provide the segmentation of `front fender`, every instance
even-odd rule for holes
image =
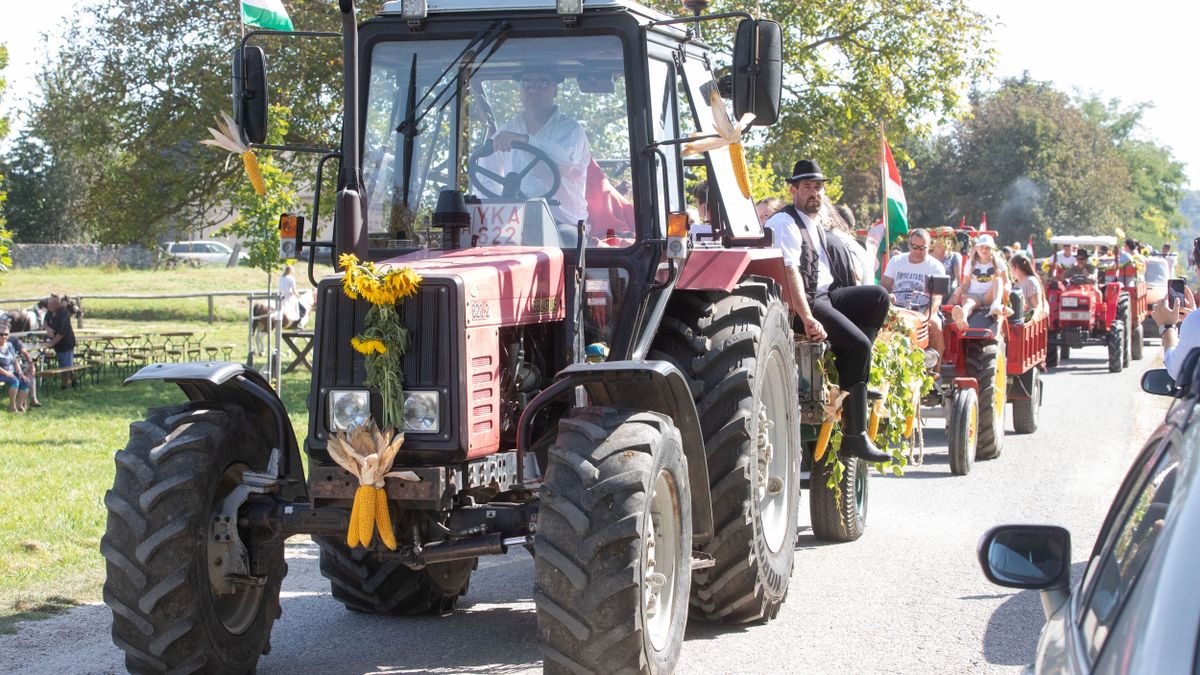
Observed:
[[[193,362],[172,364],[153,364],[144,367],[124,381],[124,385],[145,381],[163,381],[177,384],[190,401],[210,401],[236,405],[245,410],[267,435],[274,447],[281,450],[281,476],[285,479],[281,485],[281,497],[293,501],[308,499],[306,482],[295,434],[283,403],[261,374],[239,363],[221,362]]]
[[[583,386],[593,404],[657,412],[671,417],[680,434],[688,466],[689,491],[692,504],[694,542],[698,544],[709,541],[714,533],[711,498],[704,441],[691,391],[682,375],[675,366],[665,361],[611,361],[613,362],[573,364],[561,371],[554,382],[531,401],[522,414],[518,424],[518,451],[522,457],[531,447],[530,422],[541,408],[547,404],[573,392],[577,386]]]

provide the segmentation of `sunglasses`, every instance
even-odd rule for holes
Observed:
[[[928,247],[925,245],[911,245],[909,246],[910,250],[915,250],[922,251],[927,250]]]

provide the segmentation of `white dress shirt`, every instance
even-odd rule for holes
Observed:
[[[772,228],[774,235],[773,247],[781,249],[786,266],[799,266],[804,240],[800,231],[792,217],[786,212],[780,211],[767,220],[765,226]],[[804,213],[799,211],[800,218],[808,232],[818,257],[817,292],[827,291],[834,280],[829,257],[818,230],[822,226]]]
[[[552,214],[558,222],[572,225],[581,220],[587,220],[587,206],[585,192],[587,172],[591,157],[587,136],[579,123],[562,115],[557,106],[548,120],[536,133],[529,133],[524,114],[519,114],[500,128],[499,132],[509,132],[528,136],[530,144],[547,154],[555,164],[560,174],[561,185],[551,198],[559,202],[558,206],[551,206]],[[496,152],[479,160],[481,166],[503,176],[509,172],[523,170],[532,162],[538,164],[522,182],[522,192],[530,197],[543,196],[552,184],[552,175],[547,167],[527,152],[515,149],[507,152]],[[478,177],[497,193],[501,188],[485,177]]]

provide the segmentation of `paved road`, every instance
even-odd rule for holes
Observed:
[[[730,628],[697,623],[688,627],[680,673],[852,672],[857,673],[968,673],[1013,672],[1032,659],[1043,615],[1035,592],[1013,592],[988,584],[978,570],[973,547],[988,526],[1005,521],[1061,523],[1073,532],[1075,571],[1079,575],[1105,510],[1139,444],[1162,417],[1164,401],[1140,393],[1137,380],[1159,350],[1151,346],[1147,360],[1120,374],[1108,374],[1101,348],[1076,349],[1074,357],[1046,380],[1041,430],[1031,436],[1009,436],[1001,459],[977,464],[969,477],[951,477],[940,422],[929,422],[926,463],[902,478],[874,476],[871,481],[869,524],[864,538],[852,544],[822,545],[809,534],[805,506],[789,600],[776,621],[764,626]],[[332,600],[317,570],[316,547],[306,540],[289,545],[291,573],[284,583],[283,615],[274,632],[274,650],[259,663],[262,673],[519,673],[540,671],[532,591],[532,561],[524,552],[482,561],[462,611],[448,617],[401,619],[351,614]],[[104,606],[87,606],[55,619],[26,625],[17,635],[0,637],[0,670],[43,673],[120,672],[123,660],[108,638],[110,615]]]

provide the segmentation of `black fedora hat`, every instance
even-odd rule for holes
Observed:
[[[806,180],[811,180],[824,182],[828,180],[815,160],[800,160],[795,163],[793,175],[785,181],[789,183],[794,183]]]

